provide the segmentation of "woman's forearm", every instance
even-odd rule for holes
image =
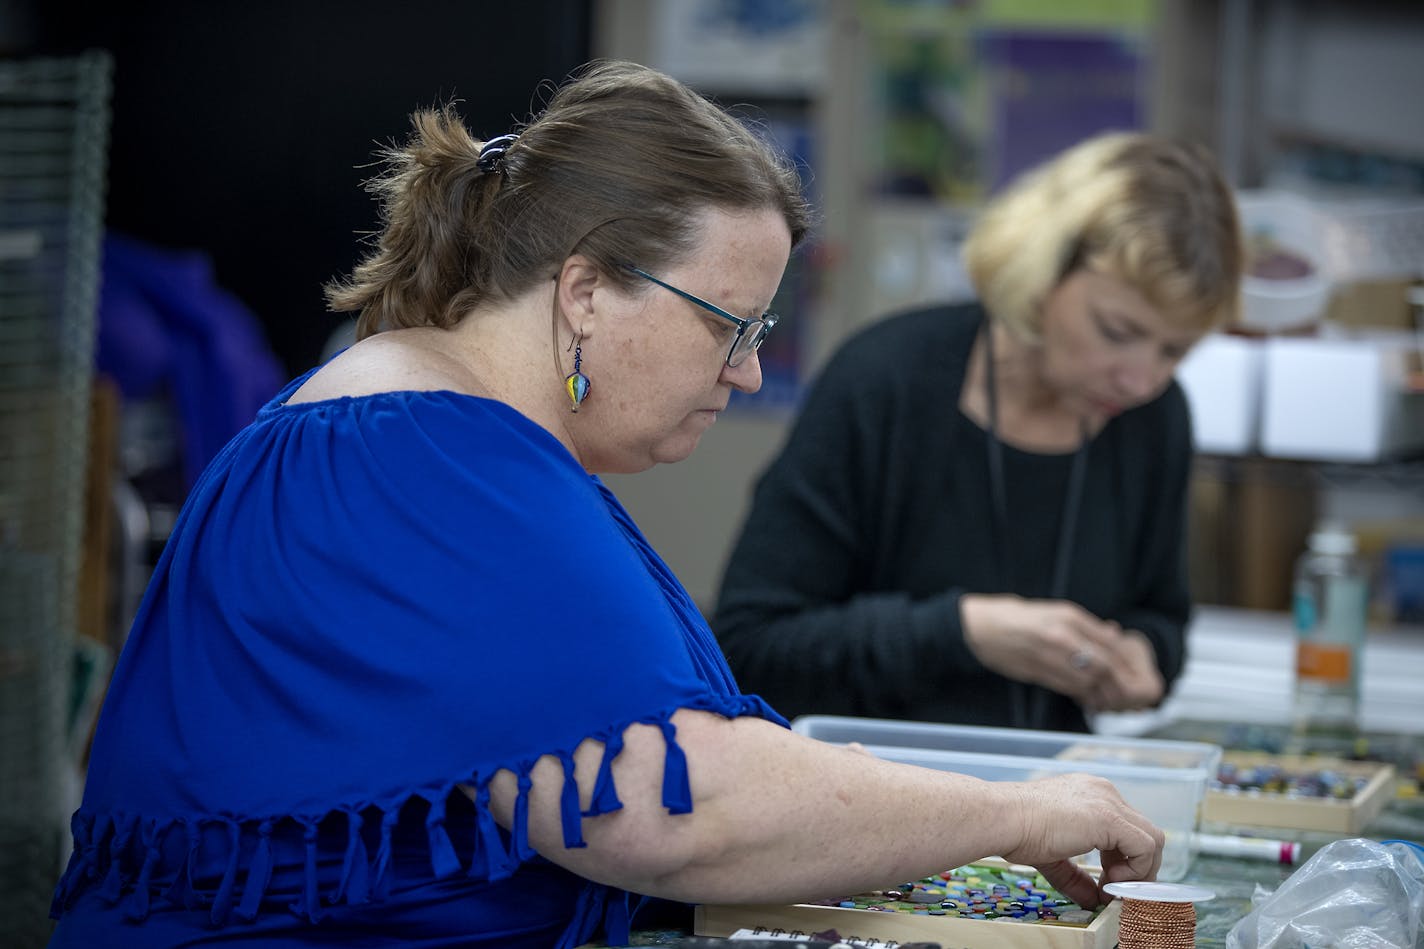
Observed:
[[[674,718],[691,777],[694,811],[670,816],[660,803],[664,742],[660,730],[639,726],[628,729],[614,772],[623,809],[584,821],[585,849],[564,849],[557,805],[563,775],[556,761],[544,759],[531,796],[530,838],[541,854],[579,874],[637,892],[687,901],[787,902],[856,892],[933,873],[993,854],[1025,860],[1066,858],[1101,844],[1139,851],[1137,875],[1152,862],[1149,830],[1116,826],[1117,815],[1091,815],[1094,795],[1116,796],[1104,782],[1050,788],[1047,783],[993,783],[955,774],[895,764],[799,736],[755,717],[727,720],[709,713],[682,711]],[[577,769],[586,798],[598,765],[598,748],[587,746]],[[512,813],[513,780],[506,775],[495,794],[496,814],[506,823]],[[1104,837],[1109,823],[1132,838],[1125,842]]]
[[[646,726],[630,727],[613,771],[623,809],[583,821],[586,849],[564,849],[558,806],[563,770],[552,758],[540,762],[530,799],[530,840],[541,854],[579,874],[641,893],[688,901],[785,902],[849,892],[942,870],[1016,845],[1021,834],[1017,815],[1000,813],[1012,796],[1002,788],[968,777],[900,765],[806,738],[754,717],[728,720],[709,713],[682,712],[675,716],[678,742],[687,756],[694,801],[692,813],[671,816],[661,804],[661,784],[665,745],[661,730]],[[513,779],[495,782],[496,815],[506,824],[512,815]],[[586,801],[600,752],[594,751],[578,767]]]

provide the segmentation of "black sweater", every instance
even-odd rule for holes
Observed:
[[[1028,689],[985,668],[965,644],[959,610],[960,594],[1013,592],[1031,598],[1048,597],[1072,454],[1040,455],[1003,446],[1013,578],[1008,579],[996,538],[985,432],[957,409],[972,344],[985,313],[970,303],[893,316],[860,332],[842,346],[816,381],[781,454],[759,480],[751,511],[726,570],[713,625],[744,691],[760,694],[785,716],[819,713],[1085,731],[1085,714],[1071,698],[1035,688],[1032,720],[1015,720]],[[1160,398],[1113,418],[1090,443],[1081,509],[1071,547],[1066,599],[1149,636],[1168,686],[1182,669],[1184,628],[1189,614],[1184,532],[1191,445],[1190,418],[1182,391],[1174,382]]]

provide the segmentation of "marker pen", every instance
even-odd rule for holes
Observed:
[[[1301,846],[1298,842],[1239,836],[1196,833],[1194,838],[1198,852],[1215,856],[1246,857],[1268,860],[1292,866],[1299,859]]]

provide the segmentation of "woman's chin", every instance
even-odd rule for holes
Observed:
[[[705,428],[695,431],[682,431],[676,436],[659,445],[652,454],[652,460],[654,464],[674,464],[684,461],[692,455],[700,443],[702,432]]]

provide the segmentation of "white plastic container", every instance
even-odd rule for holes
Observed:
[[[793,730],[808,737],[839,744],[858,742],[874,756],[893,761],[960,773],[991,781],[1022,781],[1073,772],[1090,773],[1110,780],[1126,800],[1166,832],[1167,839],[1159,879],[1170,881],[1183,878],[1196,852],[1193,837],[1208,781],[1216,776],[1221,758],[1221,747],[1206,743],[1106,737],[1083,734],[953,725],[849,717],[803,715],[792,723]]]
[[[1268,279],[1247,273],[1243,278],[1241,326],[1261,333],[1272,334],[1296,330],[1316,322],[1323,314],[1329,302],[1333,278],[1330,271],[1325,237],[1331,221],[1306,199],[1288,192],[1272,191],[1241,191],[1235,196],[1247,245],[1264,237],[1284,251],[1305,261],[1311,269],[1308,275],[1284,279]]]

